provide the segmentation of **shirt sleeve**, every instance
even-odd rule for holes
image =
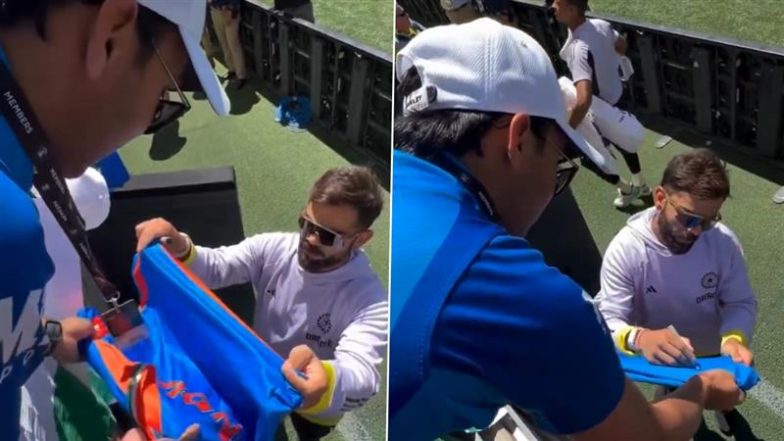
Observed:
[[[589,60],[590,54],[589,48],[587,44],[580,40],[574,40],[572,44],[570,56],[568,58],[568,65],[572,76],[572,80],[574,84],[585,80],[592,81],[593,75],[593,68]]]
[[[634,258],[629,252],[628,247],[629,235],[623,229],[611,242],[605,253],[600,274],[600,291],[596,298],[597,305],[603,317],[611,330],[616,346],[622,350],[627,350],[626,343],[626,336],[631,328],[629,323],[633,307],[633,299],[635,295],[635,288],[633,279],[634,269]]]
[[[233,285],[245,283],[254,280],[263,267],[270,237],[267,233],[248,238],[236,245],[213,248],[195,246],[195,256],[190,264],[191,271],[203,281],[211,289],[218,289]]]
[[[352,411],[362,406],[379,391],[381,376],[378,368],[386,351],[388,327],[388,302],[384,300],[368,305],[356,313],[348,327],[342,333],[335,351],[335,359],[323,361],[329,377],[328,390],[315,406],[300,412],[307,419],[325,425],[335,425],[344,412]],[[379,282],[376,294],[384,291]]]
[[[560,434],[576,433],[593,427],[604,420],[615,408],[621,397],[625,381],[609,332],[600,314],[586,293],[570,279],[544,263],[541,253],[529,247],[523,239],[504,237],[495,240],[483,251],[451,294],[438,319],[431,349],[433,366],[480,377],[496,390],[501,391],[509,401],[530,413],[545,430]]]
[[[728,264],[727,276],[721,284],[719,295],[720,312],[722,320],[721,331],[723,338],[732,335],[738,335],[743,343],[747,345],[750,343],[756,322],[757,302],[749,280],[742,248],[737,238],[730,230],[726,228],[719,232],[728,234],[727,240],[728,248],[725,255],[729,256],[727,266]]]

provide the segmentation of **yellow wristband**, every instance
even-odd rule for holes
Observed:
[[[321,413],[328,409],[332,401],[332,398],[334,394],[337,381],[337,376],[334,367],[331,362],[325,361],[321,361],[327,375],[327,389],[316,404],[308,408],[299,410],[298,413],[304,415],[313,415]]]
[[[190,246],[188,251],[187,253],[181,260],[185,266],[189,266],[192,264],[196,257],[196,249],[192,242],[190,242]]]
[[[636,353],[630,349],[628,345],[628,338],[630,333],[636,329],[636,327],[630,326],[622,329],[618,334],[616,342],[617,347],[623,352],[630,355],[634,355]]]
[[[731,339],[734,339],[740,342],[744,346],[748,346],[748,341],[743,332],[739,330],[735,329],[725,333],[722,335],[721,346],[723,347],[726,342]]]

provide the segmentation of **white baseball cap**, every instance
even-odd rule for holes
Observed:
[[[402,80],[413,66],[422,80],[422,87],[404,98],[404,114],[427,110],[472,110],[513,114],[522,113],[554,120],[582,153],[605,172],[612,172],[604,156],[572,128],[566,118],[566,107],[551,60],[539,43],[523,31],[501,24],[491,18],[481,18],[465,24],[437,26],[423,31],[398,53],[395,66],[398,80]]]
[[[206,21],[207,0],[138,0],[138,4],[147,8],[171,22],[177,26],[183,42],[188,53],[192,66],[200,84],[212,107],[217,114],[221,116],[229,115],[230,107],[230,102],[219,80],[200,45]]]

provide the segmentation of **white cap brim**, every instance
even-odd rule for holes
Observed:
[[[200,44],[200,41],[193,39],[185,30],[181,29],[180,32],[184,45],[188,53],[192,67],[213,110],[220,116],[228,116],[231,107],[230,101],[213,68],[210,64]]]
[[[571,127],[565,119],[560,118],[555,120],[556,122],[570,139],[576,148],[585,155],[586,159],[590,160],[604,172],[611,175],[617,175],[618,171],[614,161],[608,161],[607,157],[601,153],[598,149],[604,147],[595,147],[586,141],[584,137]]]

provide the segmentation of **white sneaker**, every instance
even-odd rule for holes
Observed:
[[[649,196],[653,193],[647,184],[641,184],[643,185],[639,186],[640,192],[640,197],[645,197]]]
[[[614,206],[617,208],[624,208],[630,205],[633,201],[637,199],[641,196],[640,192],[642,188],[635,186],[631,186],[629,193],[625,193],[620,189],[618,189],[618,195],[614,201]]]

